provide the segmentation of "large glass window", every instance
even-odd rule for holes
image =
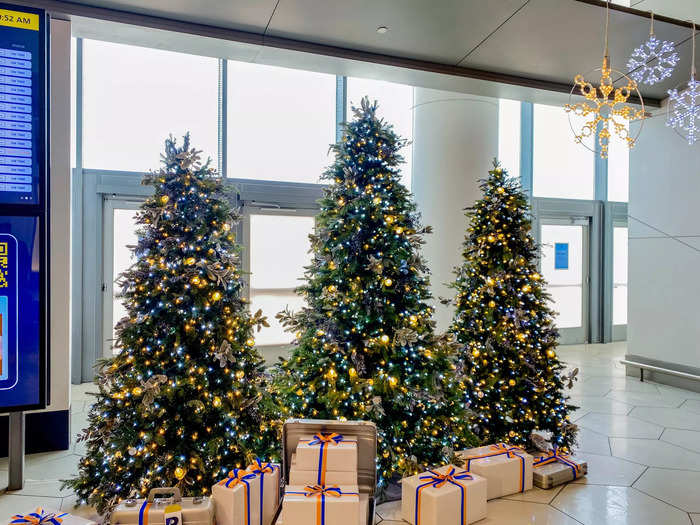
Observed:
[[[595,153],[575,142],[566,111],[560,106],[534,104],[533,141],[533,194],[538,197],[582,199],[594,199],[595,165]]]
[[[498,158],[503,168],[507,170],[510,175],[516,178],[520,177],[521,126],[521,102],[507,99],[499,99],[499,133]]]
[[[608,201],[627,202],[629,193],[629,165],[630,151],[626,141],[620,138],[613,132],[609,145],[608,164]],[[626,131],[630,127],[626,124]]]
[[[256,334],[256,345],[263,346],[289,344],[293,339],[293,335],[285,331],[275,318],[275,314],[287,308],[297,312],[304,304],[303,298],[295,293],[295,288],[299,286],[304,273],[304,267],[310,263],[310,242],[308,237],[314,227],[314,218],[309,216],[251,214],[250,219],[250,290],[251,312],[261,308],[271,326]]]
[[[164,141],[170,133],[179,138],[189,130],[194,145],[203,151],[203,157],[217,158],[217,112],[218,64],[216,59],[155,49],[91,40],[83,40],[83,167],[127,171],[145,171],[159,168]]]
[[[332,75],[249,63],[228,61],[228,89],[227,164],[229,177],[292,182],[316,183],[331,160],[328,153],[329,145],[335,142],[335,99],[336,77]]]
[[[613,234],[613,325],[627,325],[627,309],[628,255],[628,227],[614,227]]]
[[[347,78],[347,117],[349,121],[353,118],[352,107],[360,104],[362,97],[368,96],[370,100],[378,102],[378,115],[394,126],[395,131],[403,138],[413,141],[413,86],[360,78]],[[412,144],[410,144],[400,152],[405,162],[401,167],[402,182],[407,188],[411,189],[412,163]]]

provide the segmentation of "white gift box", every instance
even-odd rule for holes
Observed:
[[[402,519],[413,525],[443,525],[447,524],[466,525],[486,517],[487,501],[487,479],[453,465],[449,465],[406,478],[402,479]]]
[[[259,525],[260,517],[261,477],[242,469],[232,469],[227,477],[216,483],[212,488],[212,496],[214,503],[217,525]]]
[[[357,471],[327,471],[324,473],[317,470],[302,470],[298,465],[296,461],[296,454],[292,454],[289,476],[289,484],[300,486],[320,484],[333,485],[348,485],[353,486],[358,485],[358,475]]]
[[[366,525],[368,521],[369,509],[369,498],[367,494],[360,493],[359,498],[360,509],[359,520],[359,525]],[[284,525],[284,510],[283,509],[274,525]]]
[[[248,467],[247,471],[258,476],[260,483],[260,497],[259,502],[252,502],[251,505],[258,505],[260,514],[259,525],[272,525],[275,515],[280,504],[280,484],[281,470],[280,465],[259,460]]]
[[[283,502],[284,516],[284,525],[357,525],[360,521],[360,497],[357,486],[290,486],[286,488]]]
[[[477,474],[487,479],[487,499],[492,499],[532,489],[533,483],[533,457],[518,447],[513,447],[501,443],[497,444],[473,448],[458,453],[465,461],[464,469]]]
[[[296,463],[301,470],[314,471],[358,471],[357,437],[353,435],[345,435],[335,432],[319,432],[312,435],[304,435],[300,437],[296,450]]]
[[[51,525],[96,525],[98,524],[94,521],[76,516],[63,512],[41,507],[40,507],[28,513],[14,515],[9,523],[14,524],[22,524],[31,525],[38,522],[43,519],[42,524]]]

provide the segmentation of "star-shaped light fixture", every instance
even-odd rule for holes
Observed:
[[[671,76],[679,60],[679,55],[672,41],[662,41],[658,39],[654,33],[654,15],[652,11],[651,16],[651,24],[649,37],[647,41],[633,51],[627,63],[627,70],[630,71],[630,75],[636,82],[651,85],[655,84]]]
[[[695,53],[695,24],[693,21],[692,28],[692,48],[691,71],[690,78],[685,89],[680,90],[676,88],[668,90],[669,97],[667,125],[671,127],[680,135],[687,140],[689,145],[693,145],[696,141],[700,140],[700,81],[696,80]]]

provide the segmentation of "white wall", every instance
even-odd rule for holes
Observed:
[[[432,273],[431,278],[433,297],[453,297],[454,291],[445,285],[454,280],[452,269],[462,263],[461,250],[467,226],[464,210],[482,196],[477,181],[486,177],[498,150],[498,99],[420,88],[415,88],[414,95],[413,166],[412,187],[424,224],[434,227],[434,233],[427,236],[423,252]],[[435,300],[435,318],[439,330],[446,330],[452,319],[453,308],[442,305]]]
[[[659,110],[655,116],[645,122],[639,141],[630,156],[629,243],[628,354],[679,365],[679,369],[686,367],[700,368],[700,204],[700,143],[690,146],[670,128],[665,126],[665,110]],[[677,240],[668,237],[677,236]]]

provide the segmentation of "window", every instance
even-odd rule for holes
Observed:
[[[498,159],[503,167],[513,178],[520,178],[521,125],[521,103],[518,101],[503,99],[499,99],[499,132]]]
[[[568,119],[568,115],[562,107],[534,104],[533,142],[533,194],[538,197],[581,199],[594,199],[595,165],[594,152],[575,142]]]
[[[609,146],[608,163],[608,201],[628,202],[629,190],[629,164],[630,152],[626,142],[620,138],[611,130],[612,135]],[[626,124],[627,132],[630,125]]]
[[[350,121],[353,116],[351,108],[359,105],[362,98],[368,96],[370,101],[378,101],[378,115],[394,126],[394,130],[403,138],[412,141],[413,137],[413,87],[406,85],[374,80],[357,78],[347,78],[347,117]],[[405,162],[401,166],[401,176],[403,184],[410,189],[412,172],[412,145],[410,144],[400,152]]]
[[[613,325],[627,325],[627,294],[628,264],[628,227],[614,227],[613,234]]]
[[[216,59],[161,50],[84,39],[83,106],[83,167],[114,170],[143,171],[160,168],[160,151],[169,134],[180,137],[189,130],[194,145],[203,151],[203,158],[217,158],[217,110],[218,64]]]
[[[229,177],[292,182],[317,183],[324,170],[332,161],[328,153],[329,145],[335,142],[335,101],[336,77],[331,75],[256,64],[228,61],[227,95],[228,119],[227,128],[227,164]]]
[[[310,242],[308,237],[314,227],[314,218],[309,216],[284,215],[270,214],[250,214],[250,296],[252,313],[261,308],[271,326],[256,334],[256,346],[282,345],[291,343],[293,335],[285,331],[275,318],[276,314],[287,307],[296,312],[305,304],[303,298],[295,293],[295,288],[299,286],[304,273],[304,267],[310,263]]]

